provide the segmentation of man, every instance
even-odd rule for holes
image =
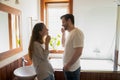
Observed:
[[[81,30],[80,30],[74,26],[74,16],[71,14],[66,14],[62,16],[61,15],[62,24],[63,28],[61,29],[62,35],[62,43],[65,48],[64,52],[63,61],[63,69],[66,80],[80,80],[80,68],[81,70],[80,63],[80,57],[82,53],[84,40],[84,36]],[[65,33],[66,29],[69,33],[68,36],[65,41]]]

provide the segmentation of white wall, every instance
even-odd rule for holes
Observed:
[[[117,43],[119,43],[118,46],[119,51],[118,62],[120,65],[120,6],[118,6],[118,16],[117,20],[118,32],[119,36],[118,37],[119,42]]]
[[[6,66],[5,65],[10,63],[23,56],[28,53],[28,47],[29,43],[30,31],[31,33],[30,29],[31,25],[30,24],[30,20],[29,22],[30,18],[31,17],[32,17],[36,19],[39,19],[39,10],[38,3],[39,5],[39,0],[19,0],[20,3],[19,4],[15,4],[15,0],[3,1],[5,0],[0,0],[0,2],[10,6],[18,9],[21,10],[22,14],[22,21],[21,19],[22,23],[21,21],[22,33],[22,37],[23,47],[23,51],[19,54],[13,56],[2,61],[0,61],[0,67]]]
[[[75,25],[81,29],[84,32],[85,36],[85,47],[84,52],[82,56],[82,57],[87,58],[96,57],[107,59],[111,59],[114,52],[113,53],[114,49],[115,31],[116,25],[117,9],[116,2],[115,4],[114,0],[73,0],[73,13],[75,16],[75,20],[76,24]],[[40,0],[19,0],[20,2],[20,4],[15,4],[13,0],[8,1],[0,0],[1,2],[16,8],[20,9],[22,12],[22,32],[23,48],[23,52],[22,52],[19,54],[13,56],[0,62],[0,67],[2,67],[7,64],[8,64],[25,55],[26,54],[27,54],[29,42],[30,31],[30,27],[29,17],[37,18],[37,19],[41,18],[39,16],[40,13],[39,12],[40,8],[38,6]],[[95,53],[95,50],[101,51],[99,53]],[[108,54],[112,54],[110,55],[108,57]]]
[[[82,57],[87,58],[97,58],[101,59],[102,58],[107,59],[111,59],[114,52],[113,53],[114,49],[115,32],[116,27],[117,7],[115,2],[113,1],[115,0],[89,0],[89,3],[88,0],[74,0],[73,9],[73,14],[75,15],[76,25],[78,27],[84,32],[85,38],[85,46],[84,51]],[[111,55],[108,55],[109,54]]]

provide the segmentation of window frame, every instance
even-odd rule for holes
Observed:
[[[72,15],[73,11],[73,0],[41,0],[40,4],[41,2],[41,7],[40,5],[41,9],[40,11],[41,13],[41,19],[40,17],[41,21],[42,21],[46,23],[47,26],[47,23],[45,22],[45,18],[44,20],[46,13],[47,15],[46,9],[47,5],[45,4],[50,3],[69,3],[69,13],[71,13]]]
[[[40,4],[41,2],[40,10],[41,8],[40,13],[41,13],[40,16],[41,21],[43,21],[46,25],[47,26],[48,25],[47,20],[47,18],[45,18],[47,15],[47,4],[52,3],[68,3],[68,8],[69,6],[68,11],[68,12],[72,14],[73,12],[73,0],[41,0]],[[54,51],[50,50],[51,53],[55,53],[53,52],[58,53],[63,53],[65,51],[61,50],[57,50],[57,52],[53,50]]]

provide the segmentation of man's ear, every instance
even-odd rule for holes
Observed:
[[[70,24],[72,23],[70,18],[69,20],[68,18],[67,23]]]
[[[68,19],[68,22],[71,22],[71,19]]]
[[[39,34],[42,35],[42,31],[39,31]]]

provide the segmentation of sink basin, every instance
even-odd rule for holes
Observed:
[[[36,73],[33,66],[23,66],[25,67],[20,67],[14,70],[14,75],[16,76],[18,80],[34,80],[36,76]]]

